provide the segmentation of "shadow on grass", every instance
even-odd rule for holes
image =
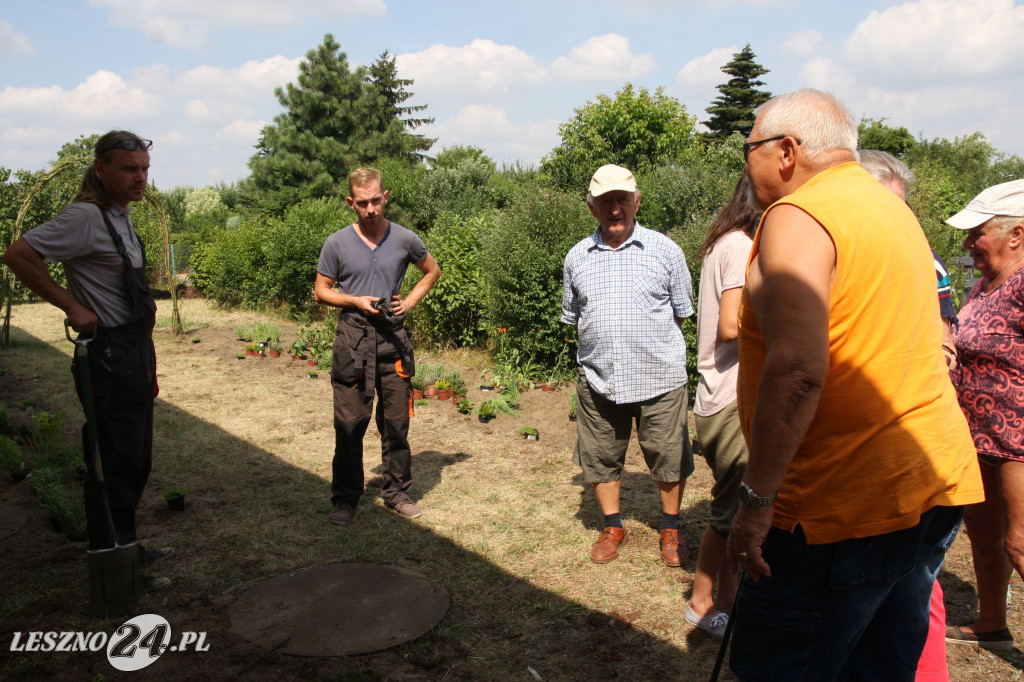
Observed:
[[[168,619],[173,632],[207,632],[208,653],[166,654],[145,670],[147,679],[234,679],[240,677],[287,679],[530,679],[529,666],[546,680],[661,679],[708,676],[714,657],[689,655],[632,625],[627,618],[596,612],[538,587],[430,529],[428,516],[414,523],[390,514],[372,490],[352,523],[342,529],[327,522],[330,483],[161,399],[156,406],[154,469],[137,518],[143,543],[174,546],[176,555],[158,566],[174,583],[170,591],[144,596],[137,613],[156,613]],[[389,564],[421,572],[451,595],[451,609],[432,633],[394,649],[363,656],[325,659],[296,659],[254,646],[232,633],[229,612],[233,601],[248,585],[295,569],[330,562],[363,562]],[[0,676],[7,680],[68,679],[116,675],[103,652],[58,654],[10,652],[14,632],[75,630],[112,633],[123,620],[97,621],[88,618],[85,543],[71,543],[53,533],[25,491],[1,487],[0,499],[25,507],[34,519],[23,529],[0,543],[0,570],[8,590],[0,599]],[[7,370],[0,396],[9,406],[24,396],[12,395],[9,386],[38,398],[41,408],[62,410],[73,428],[82,419],[72,392],[67,357],[45,344],[28,344],[0,356],[0,366]],[[467,454],[426,451],[413,455],[417,498],[438,485],[445,468],[466,461]],[[160,493],[172,485],[188,490],[186,511],[169,512]],[[27,355],[40,370],[23,372]]]

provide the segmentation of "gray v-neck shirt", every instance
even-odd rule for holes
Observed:
[[[373,250],[366,244],[351,224],[329,236],[322,248],[317,268],[318,273],[336,280],[339,290],[351,296],[372,296],[389,300],[400,291],[408,265],[421,262],[427,255],[427,249],[418,235],[408,229],[389,221],[387,230],[381,242]]]

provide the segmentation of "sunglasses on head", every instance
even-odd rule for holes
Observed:
[[[129,151],[134,151],[138,149],[146,151],[150,150],[154,144],[151,140],[128,138],[124,138],[111,143],[106,151],[110,151],[119,148]]]

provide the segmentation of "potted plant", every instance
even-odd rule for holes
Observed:
[[[272,343],[269,347],[269,351],[271,358],[279,358],[283,350],[283,346],[278,343]]]
[[[410,380],[413,400],[415,401],[423,399],[425,386],[423,378],[415,374]]]
[[[569,401],[569,420],[574,422],[576,421],[577,413],[578,396],[576,389],[570,394]]]
[[[519,432],[523,437],[526,440],[536,441],[539,440],[539,433],[537,429],[531,426],[522,426],[519,430]]]
[[[456,408],[459,413],[464,414],[468,414],[472,411],[473,405],[464,395],[462,398],[455,403]]]
[[[318,373],[316,371],[310,370],[308,371],[307,372],[307,378],[311,379],[315,379],[318,377]]]
[[[172,511],[184,511],[186,494],[184,490],[176,485],[164,492],[164,497],[169,509]]]
[[[426,406],[430,401],[425,398],[421,398],[423,399],[415,400],[413,405],[423,407],[421,406]]]
[[[248,356],[253,356],[257,354],[258,350],[258,345],[251,343],[246,345],[245,350],[245,354]]]
[[[36,402],[34,399],[28,398],[23,400],[23,406],[26,411],[33,411],[36,406]]]
[[[193,338],[192,341],[193,344],[197,344],[201,342],[201,337],[197,336]]]
[[[487,423],[494,418],[496,413],[495,410],[488,401],[483,401],[477,409],[478,418],[481,423]]]
[[[244,353],[238,353],[237,355],[236,353],[236,358],[240,360],[245,360],[246,356]]]
[[[451,399],[452,393],[450,389],[451,383],[448,379],[440,379],[435,382],[436,396],[439,400],[446,401]]]
[[[467,387],[464,379],[459,374],[450,380],[450,385],[449,389],[452,393],[452,401],[457,402],[466,396]]]
[[[299,360],[303,359],[304,353],[306,349],[306,342],[301,339],[297,339],[291,346],[291,352],[294,360]]]

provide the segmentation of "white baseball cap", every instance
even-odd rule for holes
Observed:
[[[995,216],[1017,216],[1024,217],[1024,178],[1003,183],[987,188],[978,195],[962,210],[944,222],[958,229],[968,230],[981,225]]]
[[[612,164],[608,164],[599,168],[594,174],[589,186],[589,191],[593,198],[612,191],[620,191],[635,192],[637,188],[637,183],[632,173],[626,168]]]

